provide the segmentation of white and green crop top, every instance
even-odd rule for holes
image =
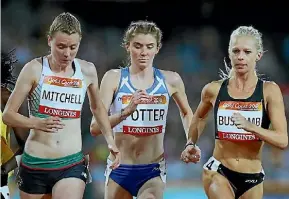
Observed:
[[[80,65],[76,59],[74,59],[73,63],[75,67],[75,71],[73,77],[63,77],[57,76],[51,71],[47,57],[44,57],[41,77],[37,86],[32,93],[29,94],[28,99],[29,111],[30,115],[36,117],[45,118],[51,116],[57,116],[64,119],[73,119],[80,118],[83,103],[85,98],[87,86],[84,80]]]

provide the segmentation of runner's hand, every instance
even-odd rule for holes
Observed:
[[[121,159],[120,153],[116,146],[114,145],[109,144],[108,147],[110,152],[115,158],[111,166],[110,167],[111,169],[115,169],[119,167],[120,163],[120,159]]]
[[[124,109],[123,113],[126,117],[132,114],[136,109],[138,104],[140,104],[151,99],[151,95],[150,97],[145,90],[137,90],[132,96],[128,105]]]
[[[35,129],[50,133],[54,133],[58,131],[58,129],[63,129],[64,125],[62,121],[61,122],[61,118],[57,117],[49,117],[44,119],[36,118],[35,126],[34,129]]]
[[[201,151],[199,147],[198,146],[188,145],[184,150],[181,155],[181,160],[185,162],[186,163],[192,162],[196,164],[197,163],[200,161],[201,155]]]

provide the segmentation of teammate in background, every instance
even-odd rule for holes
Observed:
[[[11,147],[11,142],[12,142],[10,133],[11,128],[5,125],[2,120],[2,109],[4,109],[13,89],[15,85],[16,79],[13,75],[14,65],[17,61],[15,54],[15,49],[7,53],[5,52],[1,52],[1,198],[8,198],[9,195],[11,195],[11,183],[8,182],[10,177],[13,175],[13,170],[18,166],[17,163],[19,160],[24,148],[25,141],[27,138],[29,129],[17,128],[12,128],[17,142],[17,148]],[[24,114],[28,114],[25,106],[21,106],[19,111]]]
[[[285,115],[283,98],[279,87],[275,82],[263,81],[256,75],[256,64],[261,58],[263,54],[263,45],[260,31],[250,26],[241,26],[232,32],[230,39],[228,50],[232,68],[228,76],[222,80],[211,82],[204,87],[201,96],[201,101],[196,111],[191,124],[187,143],[181,157],[184,162],[196,162],[193,157],[200,151],[196,147],[197,141],[202,132],[198,127],[199,123],[205,120],[210,110],[214,107],[215,125],[215,145],[213,156],[204,164],[203,179],[203,183],[205,191],[209,199],[217,199],[222,198],[231,199],[235,198],[250,199],[261,199],[263,196],[263,183],[265,175],[262,166],[261,160],[263,143],[267,143],[284,150],[288,145],[287,124]],[[272,130],[268,130],[271,122]]]
[[[88,170],[82,150],[81,127],[81,111],[86,92],[88,93],[91,111],[99,124],[101,131],[105,137],[109,148],[115,159],[111,167],[114,169],[119,165],[120,154],[115,144],[107,113],[100,98],[98,84],[98,79],[95,67],[92,63],[75,58],[78,51],[82,35],[80,23],[76,17],[69,13],[62,13],[55,18],[50,28],[48,36],[48,44],[51,49],[51,53],[46,56],[34,59],[25,65],[20,74],[16,84],[15,88],[8,101],[3,114],[3,120],[8,126],[27,128],[31,129],[29,136],[25,145],[25,149],[21,160],[17,182],[20,190],[20,197],[23,199],[39,199],[48,195],[52,194],[52,198],[59,199],[82,199],[88,175]],[[18,109],[28,95],[30,117],[28,118],[18,113]]]

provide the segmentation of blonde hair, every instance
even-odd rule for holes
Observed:
[[[262,35],[258,30],[251,26],[239,26],[238,28],[234,30],[231,34],[230,39],[228,50],[229,54],[230,53],[232,41],[233,38],[237,36],[249,36],[254,37],[256,41],[256,45],[257,53],[263,54],[264,53],[263,44]],[[219,73],[221,78],[223,79],[230,78],[232,77],[234,73],[234,69],[229,67],[228,66],[225,59],[224,60],[224,61],[226,72],[225,72],[220,69],[220,71]]]
[[[55,33],[59,31],[65,33],[69,35],[76,33],[78,33],[81,38],[82,36],[81,26],[79,20],[73,15],[67,12],[64,12],[57,16],[52,23],[48,32],[48,36],[52,37]]]

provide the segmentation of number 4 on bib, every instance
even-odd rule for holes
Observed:
[[[212,170],[212,165],[214,164],[215,160],[213,160],[207,164],[206,167],[207,168],[210,170]]]

